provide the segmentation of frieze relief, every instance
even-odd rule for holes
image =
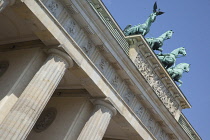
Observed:
[[[98,65],[100,70],[104,75],[105,73],[105,72],[108,67],[108,62],[103,58],[101,58],[99,64]]]
[[[68,22],[67,20],[64,26],[64,27],[68,33],[72,36],[75,36],[76,30],[76,24],[74,20],[69,19]]]
[[[124,100],[128,105],[129,107],[131,105],[134,98],[134,94],[132,93],[130,89],[125,89],[125,92],[122,97]]]
[[[132,103],[133,105],[134,98],[136,98],[134,93],[130,90],[129,86],[127,86],[126,80],[121,79],[121,78],[116,71],[112,65],[103,55],[101,50],[107,49],[103,47],[101,48],[97,46],[97,48],[94,44],[88,37],[88,36],[84,30],[77,24],[71,16],[68,16],[69,19],[66,19],[64,22],[60,23],[70,36],[72,36],[79,45],[88,58],[95,64],[98,69],[106,78],[112,86],[119,94],[127,105],[131,107]],[[157,92],[159,92],[159,96],[162,96],[166,97],[161,88],[163,88],[163,87],[160,82],[156,80],[157,77],[147,65],[147,63],[142,63],[141,60],[136,62],[136,65],[139,69],[142,74],[145,75],[148,80]],[[136,104],[132,109],[136,114],[139,119],[145,124],[149,130],[155,125],[155,121],[147,110],[141,103],[137,98],[137,102]],[[62,3],[56,3],[55,4],[56,0],[49,0],[45,3],[47,4],[48,3],[52,5],[50,6],[46,6],[52,14],[56,17],[57,13],[57,7],[64,7],[58,5]],[[156,136],[157,138],[160,132],[156,132]],[[164,132],[161,132],[166,135],[168,135]],[[151,120],[149,122],[149,115]],[[162,130],[161,128],[157,130]],[[159,86],[161,86],[160,90]],[[146,125],[146,123],[148,124],[150,125]]]
[[[93,54],[94,49],[93,44],[89,39],[88,41],[88,39],[84,34],[84,38],[82,38],[81,43],[80,42],[81,46],[80,44],[81,48],[85,54],[89,57]]]
[[[140,118],[142,118],[144,114],[145,110],[145,109],[141,104],[137,104],[137,105],[134,109],[135,114]]]
[[[111,80],[111,85],[116,89],[118,89],[119,85],[119,77],[116,75],[115,74]]]
[[[149,130],[153,133],[154,133],[155,127],[155,123],[154,119],[150,116],[148,120],[147,126]]]
[[[139,53],[134,61],[134,63],[137,67],[138,69],[146,80],[150,85],[161,100],[163,103],[168,109],[171,113],[171,114],[175,116],[177,109],[178,111],[179,106],[175,99],[171,98],[172,96],[168,90],[167,90],[162,82],[155,73],[152,68],[149,64],[144,58],[141,54],[140,51]]]
[[[45,5],[46,5],[46,6],[51,13],[56,19],[60,13],[61,12],[63,7],[58,1],[54,0],[48,0]]]
[[[86,42],[88,43],[83,47],[83,51],[84,50],[86,55],[90,56],[91,52],[93,48],[93,43],[92,45],[91,41]]]
[[[158,140],[170,140],[168,134],[165,133],[164,130],[161,130],[159,136]]]

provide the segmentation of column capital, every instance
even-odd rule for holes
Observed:
[[[74,65],[74,63],[72,59],[69,55],[64,52],[61,51],[57,49],[52,48],[54,49],[50,49],[46,52],[49,54],[53,54],[58,56],[65,60],[65,61],[68,65],[68,68],[72,68]]]
[[[97,99],[93,101],[93,104],[96,105],[102,106],[110,110],[112,114],[112,116],[115,116],[117,114],[117,110],[109,103],[105,100],[103,99]]]

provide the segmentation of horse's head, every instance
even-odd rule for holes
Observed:
[[[186,67],[184,67],[185,72],[189,72],[190,70],[190,64],[185,63],[187,64]]]
[[[170,39],[172,36],[174,32],[171,30],[170,30],[166,32],[165,37],[166,35],[165,39]]]
[[[177,48],[179,49],[178,54],[185,56],[187,55],[186,50],[184,47],[179,47],[181,48]]]
[[[184,72],[189,72],[190,70],[190,64],[186,63],[181,63],[177,65],[177,68],[181,68]]]
[[[177,57],[178,59],[179,55],[186,56],[187,55],[186,50],[184,47],[179,47],[181,48],[178,48],[172,51],[171,54],[175,55],[176,59]]]
[[[163,38],[165,40],[170,39],[172,36],[174,32],[171,30],[168,31],[164,33],[160,36],[159,37],[159,38]]]

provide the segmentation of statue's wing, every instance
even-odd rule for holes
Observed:
[[[128,25],[127,25],[123,31],[123,32],[130,28],[131,28],[132,25],[130,24]]]
[[[165,12],[158,11],[157,14],[157,15],[161,15],[165,13]]]
[[[154,14],[157,10],[157,3],[155,1],[153,8],[153,12]]]

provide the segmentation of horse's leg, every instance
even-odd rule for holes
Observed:
[[[142,35],[145,36],[146,34],[146,30],[144,28],[143,31]]]
[[[176,73],[172,74],[172,76],[171,76],[173,80],[175,78],[176,74],[174,74]]]
[[[161,63],[162,63],[163,59],[163,57],[158,55],[157,56]]]
[[[154,41],[150,41],[151,43],[150,42],[150,47],[153,51],[154,49],[153,50],[154,45]]]
[[[170,68],[170,65],[166,65],[165,68],[166,69]]]
[[[167,65],[167,69],[173,66],[176,66],[174,64],[176,63],[170,63]]]
[[[162,48],[158,48],[158,49],[161,53],[159,54],[162,54],[163,49]]]
[[[176,81],[180,83],[179,86],[180,86],[184,83],[180,80]]]
[[[167,69],[167,70],[170,76],[171,74],[172,76],[172,69],[168,68],[170,69]]]

